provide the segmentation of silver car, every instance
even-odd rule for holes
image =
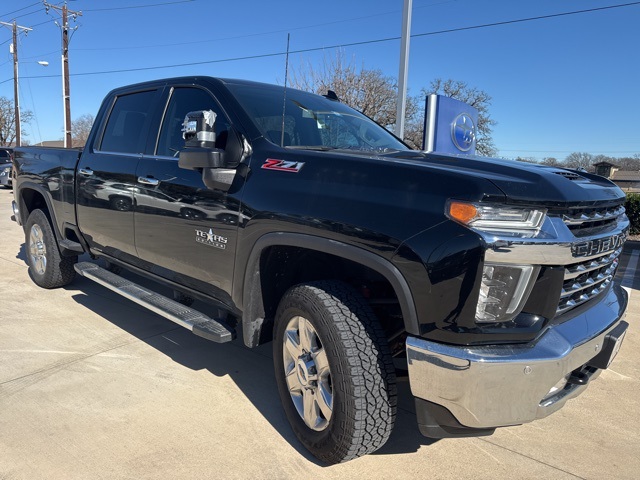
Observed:
[[[11,173],[12,167],[12,161],[13,153],[11,149],[7,148],[0,148],[0,185],[6,188],[12,188],[12,177]]]

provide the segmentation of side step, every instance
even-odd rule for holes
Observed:
[[[218,343],[230,342],[235,336],[235,330],[222,321],[213,319],[197,311],[164,296],[146,289],[118,275],[108,271],[93,263],[87,262],[81,262],[74,265],[76,272],[81,275],[92,280],[146,308],[190,330],[196,335]]]

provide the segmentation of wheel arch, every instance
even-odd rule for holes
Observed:
[[[359,264],[379,274],[391,285],[399,302],[406,331],[410,333],[417,334],[419,330],[417,313],[409,285],[400,271],[388,260],[367,250],[335,240],[305,234],[289,233],[269,233],[259,238],[254,245],[245,268],[242,286],[242,298],[236,303],[243,306],[242,326],[244,342],[249,347],[257,346],[269,340],[263,332],[266,320],[265,302],[262,273],[262,262],[265,251],[271,247],[293,247],[333,256]]]
[[[62,237],[55,217],[55,213],[48,193],[42,186],[29,182],[21,184],[16,196],[19,208],[19,212],[21,224],[25,225],[32,211],[36,209],[44,210],[50,221],[58,242]]]
[[[76,225],[71,224],[67,222],[60,222],[56,215],[52,200],[49,192],[40,185],[32,182],[23,182],[16,191],[15,198],[18,205],[18,211],[20,218],[20,225],[25,225],[30,215],[34,210],[39,209],[43,210],[50,223],[59,248],[63,256],[77,256],[80,251],[63,244],[65,240],[69,238],[72,242],[78,242],[81,246],[83,251],[88,251],[88,247],[81,235]]]

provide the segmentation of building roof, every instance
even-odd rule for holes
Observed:
[[[619,166],[615,164],[606,161],[602,161],[600,162],[594,163],[593,166],[609,166],[617,168],[619,168]]]
[[[58,140],[54,141],[43,141],[34,145],[34,146],[45,147],[64,147],[64,141],[62,140]]]
[[[611,177],[611,181],[635,181],[640,182],[640,171],[636,170],[627,171],[623,170],[620,170],[613,173]]]

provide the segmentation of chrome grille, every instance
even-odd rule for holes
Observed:
[[[608,253],[590,260],[566,266],[561,296],[556,313],[561,314],[593,298],[606,289],[611,282],[617,268],[622,247],[612,252]]]
[[[620,218],[625,212],[625,208],[621,205],[607,207],[578,209],[562,213],[563,222],[576,237],[581,237],[589,235],[593,235],[606,230],[611,226],[615,226]]]

